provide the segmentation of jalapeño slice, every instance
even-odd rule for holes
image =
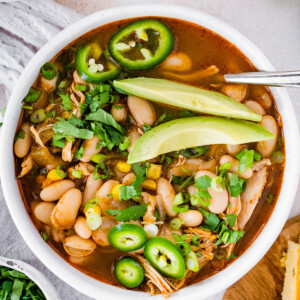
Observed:
[[[140,249],[144,246],[147,241],[147,236],[145,231],[141,226],[134,224],[120,224],[111,228],[108,234],[108,237],[110,244],[116,248],[121,251],[127,252],[134,251]]]
[[[99,59],[102,53],[99,53],[99,46],[93,43],[89,43],[91,44],[86,44],[80,47],[77,54],[76,63],[76,68],[79,75],[82,79],[88,82],[93,83],[97,83],[104,82],[113,78],[117,77],[120,72],[120,67],[117,66],[110,61],[105,59],[105,63],[100,63]],[[94,63],[89,63],[92,61]]]
[[[164,61],[174,48],[175,40],[173,33],[167,26],[158,21],[150,19],[145,19],[134,22],[122,28],[111,37],[109,41],[109,51],[117,62],[125,68],[134,70],[141,69],[147,69],[155,67]]]
[[[115,268],[115,274],[119,282],[125,286],[129,288],[134,288],[138,286],[143,282],[145,275],[145,271],[143,267],[138,261],[133,258],[129,257],[125,257],[118,261]]]
[[[184,259],[182,255],[175,245],[170,241],[164,238],[160,237],[154,237],[149,240],[146,244],[144,248],[144,255],[148,262],[163,275],[169,278],[176,279],[182,279],[185,275],[185,264]]]

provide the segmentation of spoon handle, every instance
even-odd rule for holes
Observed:
[[[224,75],[225,81],[229,83],[236,83],[255,84],[260,85],[277,86],[296,87],[300,87],[300,71],[287,71],[285,72],[259,72],[239,73],[235,74],[233,73]]]

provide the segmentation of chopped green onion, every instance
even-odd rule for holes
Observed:
[[[191,243],[192,241],[193,245],[197,246],[201,243],[198,242],[199,236],[198,235],[194,235],[191,240]]]
[[[130,144],[130,140],[129,137],[126,137],[123,143],[122,142],[119,146],[120,151],[124,151],[129,148]]]
[[[219,168],[219,170],[220,172],[225,170],[229,170],[230,169],[232,164],[229,162],[222,164]]]
[[[221,187],[223,186],[219,187],[216,185],[221,184],[222,184],[222,180],[223,181],[221,177],[219,176],[214,177],[211,181],[211,185],[212,189],[213,189],[218,192],[222,192],[224,189]]]
[[[30,105],[23,105],[25,106],[21,106],[21,108],[31,110],[33,110],[33,105],[28,106]]]
[[[259,161],[261,160],[262,156],[261,154],[256,151],[254,151],[254,160]]]
[[[41,234],[44,241],[47,242],[48,240],[48,236],[45,232],[41,232],[43,233]]]
[[[267,197],[267,200],[266,200],[268,204],[272,204],[273,203],[274,195],[273,194],[269,194]]]
[[[177,206],[184,203],[184,199],[181,191],[180,193],[176,194],[173,201],[173,205]]]
[[[215,257],[220,260],[225,258],[227,255],[227,251],[223,248],[218,248],[215,252]]]
[[[80,170],[73,170],[72,172],[72,176],[76,178],[80,179],[82,174]]]
[[[45,79],[50,80],[54,78],[56,74],[56,68],[54,64],[52,63],[46,63],[42,66],[41,71],[42,75]]]
[[[240,159],[240,161],[238,167],[238,172],[241,174],[248,170],[253,164],[254,156],[254,150],[248,150]]]
[[[28,102],[33,103],[37,101],[40,97],[42,92],[38,90],[33,89],[35,88],[30,88],[29,92],[28,93],[23,100],[24,102]]]
[[[94,198],[90,200],[86,203],[86,204],[84,208],[84,209],[85,214],[88,209],[96,207],[98,204],[98,198]]]
[[[172,210],[173,208],[173,212],[174,211],[178,213],[183,213],[188,211],[189,207],[188,205],[182,205],[180,206],[173,206]]]
[[[99,228],[100,227],[102,223],[102,219],[100,215],[98,213],[94,212],[90,213],[86,219],[86,222],[88,226],[91,230],[95,230]]]
[[[99,153],[98,154],[94,154],[91,158],[91,159],[94,163],[99,164],[99,163],[104,161],[106,159],[106,155]]]
[[[66,172],[62,172],[61,169],[65,166],[61,164],[59,164],[56,168],[56,172],[60,177],[65,178],[67,174]]]
[[[86,86],[84,85],[76,84],[75,89],[81,91],[86,91]]]
[[[279,164],[284,162],[285,159],[284,154],[280,151],[275,151],[272,156],[274,162]]]
[[[188,177],[179,187],[181,189],[182,189],[191,185],[194,183],[194,177],[192,176]]]
[[[45,109],[37,109],[39,110],[35,110],[31,115],[30,120],[31,122],[36,124],[37,123],[43,122],[46,118],[46,114],[44,110]]]
[[[179,241],[178,241],[176,245],[179,250],[181,251],[183,256],[188,255],[191,251],[190,245],[185,241],[181,241],[183,240]]]
[[[185,261],[186,267],[190,270],[194,272],[198,272],[199,270],[199,264],[196,253],[192,251],[185,256]]]
[[[181,219],[179,218],[175,218],[171,220],[170,225],[171,229],[176,230],[180,229],[181,227],[184,223],[185,222]]]
[[[238,160],[242,160],[241,159],[248,151],[248,149],[246,148],[242,150],[235,156]]]

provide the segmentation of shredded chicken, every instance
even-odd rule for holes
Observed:
[[[216,247],[213,242],[217,239],[217,235],[214,235],[209,231],[204,230],[200,228],[189,228],[185,230],[185,233],[190,234],[187,240],[188,241],[192,240],[193,235],[197,235],[199,238],[200,244],[194,249],[191,250],[195,251],[199,251],[203,256],[206,260],[212,260],[214,256],[214,250]]]
[[[35,141],[40,147],[44,147],[44,145],[40,138],[39,134],[38,133],[32,125],[30,128],[30,130],[31,132],[34,137]]]
[[[94,169],[94,166],[92,164],[88,163],[85,163],[81,162],[76,165],[71,167],[67,170],[69,178],[71,179],[75,179],[76,178],[72,175],[72,171],[74,170],[78,170],[81,171],[81,175],[86,176],[87,176],[93,173]]]
[[[25,157],[21,165],[22,169],[20,174],[19,174],[18,178],[20,178],[24,176],[33,168],[34,164],[34,162],[30,155],[26,156],[28,157]]]
[[[65,161],[71,162],[73,157],[72,151],[73,141],[67,141],[65,144],[65,145],[62,151],[62,159]]]
[[[178,289],[170,282],[156,271],[150,264],[146,259],[139,255],[132,253],[132,254],[136,259],[140,261],[140,262],[143,266],[145,270],[145,276],[148,278],[149,282],[159,289],[161,293],[166,297],[164,298],[168,298],[170,294],[171,294]],[[154,293],[154,289],[152,287],[151,291],[151,295],[155,294]]]
[[[251,168],[254,171],[260,171],[263,167],[268,166],[269,166],[273,163],[271,163],[270,159],[264,158],[266,159],[262,159],[261,161],[254,162]]]
[[[81,113],[79,103],[77,99],[76,100],[76,96],[80,99],[80,103],[85,103],[85,99],[86,99],[85,95],[80,91],[76,89],[76,85],[75,81],[73,81],[71,87],[71,89],[70,98],[75,105],[75,108],[72,112],[76,117],[81,118]],[[74,74],[73,75],[74,77]]]
[[[267,180],[268,173],[267,166],[264,166],[260,171],[254,172],[253,176],[247,180],[247,186],[245,192],[241,196],[241,210],[237,218],[238,229],[242,230],[250,218],[263,191]]]
[[[156,197],[149,194],[145,192],[144,192],[141,194],[142,198],[142,203],[148,204],[146,212],[143,218],[143,222],[148,223],[154,223],[156,222],[156,218],[153,215],[155,211],[156,203],[157,205]]]
[[[226,213],[229,214],[234,214],[238,215],[240,213],[241,209],[241,203],[240,196],[236,197],[234,197],[230,196],[229,198],[229,202],[231,205],[231,206],[227,208]]]
[[[173,175],[178,176],[189,176],[193,175],[193,173],[198,171],[201,170],[209,170],[213,172],[215,172],[217,160],[216,159],[208,160],[210,161],[205,161],[199,158],[191,158],[189,159],[185,159],[184,163],[183,163],[179,165],[175,165],[170,169]]]

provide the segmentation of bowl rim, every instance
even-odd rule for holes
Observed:
[[[70,25],[60,32],[40,49],[26,66],[12,94],[7,108],[1,133],[0,154],[0,173],[4,195],[11,215],[19,231],[28,245],[38,258],[57,276],[74,288],[90,297],[98,299],[105,297],[114,300],[122,297],[134,299],[143,299],[146,295],[142,293],[118,288],[96,280],[73,267],[60,256],[45,243],[34,226],[22,202],[15,178],[13,153],[12,149],[13,137],[21,110],[20,103],[37,76],[40,68],[44,63],[51,59],[64,47],[81,35],[93,29],[108,23],[124,19],[136,17],[148,17],[153,16],[175,18],[198,24],[218,34],[233,44],[260,70],[273,71],[274,67],[263,53],[250,41],[242,34],[229,25],[210,15],[195,9],[176,5],[148,4],[141,4],[105,9],[88,16]],[[251,269],[264,255],[276,239],[289,215],[297,189],[300,169],[300,160],[298,156],[300,148],[299,130],[295,113],[287,92],[285,88],[270,88],[282,117],[286,149],[286,161],[283,182],[277,203],[269,220],[252,245],[235,261],[225,269],[211,277],[200,282],[184,288],[172,295],[172,299],[193,299],[197,294],[197,299],[204,299],[222,291],[235,282]],[[156,295],[155,299],[161,296]]]

